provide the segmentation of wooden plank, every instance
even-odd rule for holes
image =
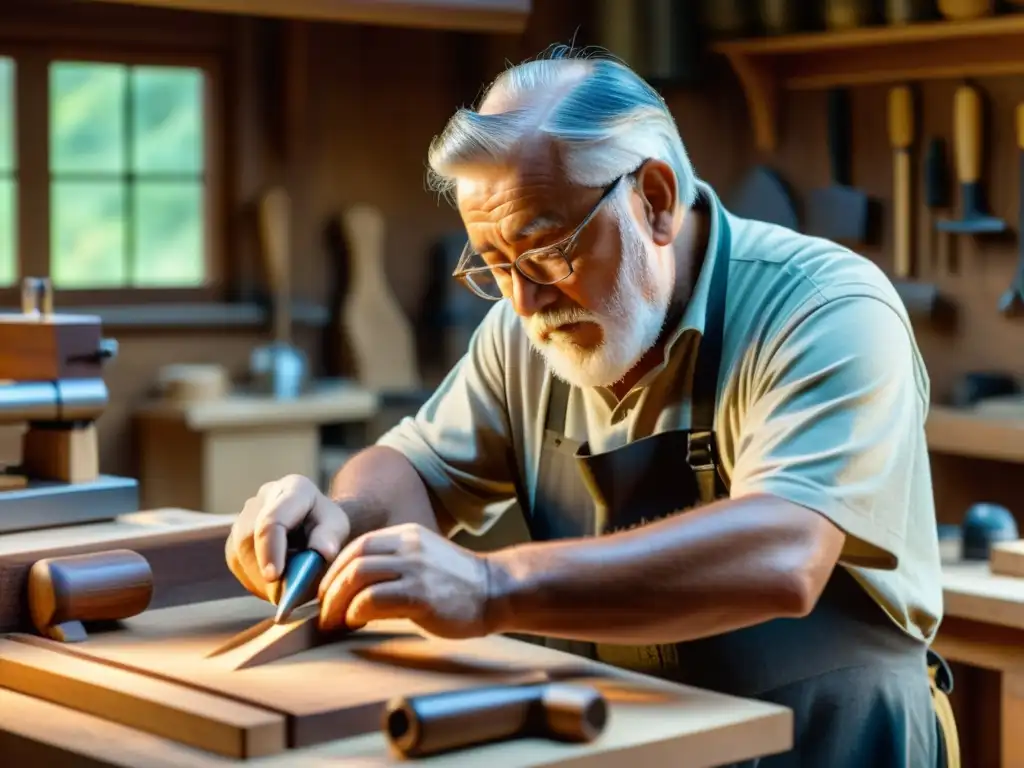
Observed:
[[[653,711],[672,702],[704,700],[701,709],[723,706],[716,696],[590,663],[559,652],[498,637],[456,641],[425,637],[407,622],[378,622],[339,641],[256,667],[230,671],[205,656],[243,629],[271,614],[274,607],[253,597],[149,612],[125,621],[125,630],[94,636],[84,643],[64,646],[59,652],[73,653],[287,714],[290,748],[301,749],[334,740],[378,732],[384,703],[394,696],[458,690],[481,685],[587,674],[607,678],[610,684],[630,688],[623,700],[658,702]],[[732,705],[742,705],[743,701],[723,696]],[[36,638],[33,643],[53,642]]]
[[[0,638],[0,683],[3,687],[181,743],[231,758],[265,757],[286,750],[285,717],[279,714],[214,695],[75,656]]]
[[[227,568],[223,555],[224,545],[234,519],[233,515],[217,516],[177,509],[163,509],[123,515],[112,521],[38,531],[28,531],[0,536],[0,632],[30,631],[31,623],[25,600],[28,570],[39,559],[121,548],[134,550],[148,559],[154,574],[154,593],[151,607],[156,608],[247,594]]]
[[[1011,577],[1024,578],[1024,539],[1010,542],[1000,542],[993,545],[990,551],[989,568],[993,574]]]

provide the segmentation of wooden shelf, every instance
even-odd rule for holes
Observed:
[[[92,0],[100,2],[157,7],[191,11],[241,14],[302,20],[409,27],[458,31],[522,34],[531,12],[532,0]]]
[[[771,152],[777,144],[777,116],[780,90],[815,90],[833,87],[937,79],[1024,74],[1024,12],[964,22],[939,21],[896,27],[873,27],[854,30],[739,40],[717,44],[713,49],[728,58],[744,88],[758,149]]]
[[[1024,463],[1024,419],[1015,419],[975,413],[969,410],[933,405],[930,409],[926,430],[928,444],[931,451],[967,457],[1009,462]]]

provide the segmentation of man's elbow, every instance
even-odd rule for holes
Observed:
[[[786,615],[796,618],[806,617],[813,611],[837,565],[845,543],[845,533],[824,516],[814,513],[815,517],[803,532],[780,560],[788,565],[780,569],[779,577],[780,589],[780,603],[785,606]]]

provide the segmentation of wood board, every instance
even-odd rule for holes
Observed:
[[[298,748],[379,730],[383,705],[393,696],[457,690],[487,684],[544,679],[545,675],[568,677],[597,674],[598,667],[551,650],[510,641],[494,643],[494,639],[451,641],[426,637],[406,622],[380,622],[337,641],[251,668],[235,669],[209,652],[273,612],[273,606],[255,598],[242,598],[148,612],[123,622],[125,629],[92,636],[83,643],[63,644],[35,636],[15,634],[10,638],[57,655],[68,654],[104,663],[282,714],[286,718],[289,746]]]
[[[1010,577],[1024,578],[1024,540],[1015,540],[1017,541],[1000,542],[993,544],[990,553],[989,565],[993,574]]]
[[[0,639],[0,679],[6,688],[162,737],[173,739],[189,746],[233,758],[261,757],[280,753],[286,749],[286,723],[283,715],[124,669],[96,663],[91,660],[29,644]]]

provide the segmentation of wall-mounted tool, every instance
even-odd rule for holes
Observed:
[[[932,137],[928,142],[924,159],[924,188],[925,204],[931,214],[930,241],[928,250],[935,259],[942,274],[947,274],[951,271],[949,261],[949,242],[939,242],[934,236],[934,229],[941,212],[945,211],[950,206],[949,183],[949,173],[946,143],[941,137]]]
[[[831,185],[811,192],[806,209],[807,233],[850,245],[862,244],[866,239],[868,226],[868,200],[867,195],[851,186],[851,114],[849,91],[844,88],[833,88],[827,94],[828,126],[828,142],[831,172]]]
[[[984,209],[981,186],[982,144],[982,107],[980,93],[971,85],[962,85],[957,89],[954,99],[954,120],[955,158],[961,201],[961,219],[941,219],[937,225],[940,230],[963,234],[978,234],[1003,232],[1007,224],[1001,219],[988,215]]]
[[[1024,103],[1020,103],[1016,110],[1016,135],[1018,147],[1019,176],[1018,181],[1019,192],[1018,209],[1018,230],[1017,234],[1019,254],[1017,267],[1013,281],[1008,289],[1000,298],[999,309],[1002,314],[1011,317],[1019,317],[1024,315]]]
[[[250,361],[250,373],[256,390],[270,394],[279,399],[292,399],[300,395],[308,385],[309,364],[305,354],[292,343],[291,282],[290,244],[291,240],[291,198],[284,188],[274,187],[265,194],[259,203],[259,219],[266,284],[272,296],[273,341],[253,350]]]
[[[751,170],[730,195],[727,204],[730,211],[741,217],[783,226],[799,232],[799,221],[793,196],[788,184],[771,168],[760,163]],[[768,147],[758,146],[757,151],[762,154],[767,154]]]
[[[908,86],[896,86],[889,91],[888,127],[890,142],[893,152],[893,247],[894,273],[897,278],[904,279],[911,276],[912,233],[911,228],[912,195],[911,174],[911,151],[915,135],[913,100]]]
[[[586,685],[554,682],[518,685],[502,685],[394,699],[386,705],[383,720],[383,732],[391,745],[401,756],[418,758],[505,739],[521,737],[538,737],[578,743],[591,742],[603,732],[608,716],[606,699],[597,689]]]

